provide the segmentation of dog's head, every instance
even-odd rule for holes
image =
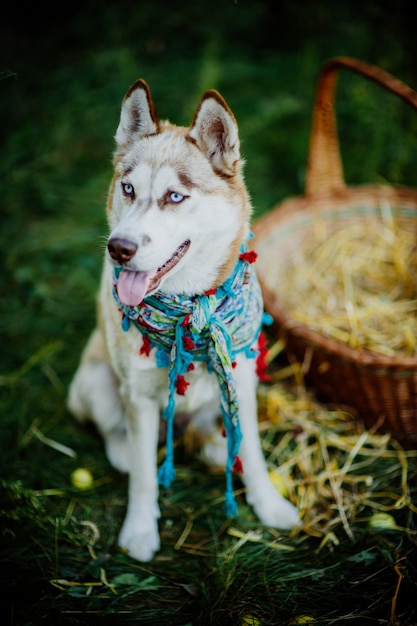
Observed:
[[[203,95],[189,129],[158,120],[148,85],[140,78],[128,91],[123,101],[120,121],[116,135],[115,170],[108,201],[108,218],[111,231],[108,242],[109,262],[124,268],[119,277],[118,290],[120,299],[128,305],[135,306],[146,296],[158,290],[168,293],[201,294],[224,281],[232,271],[238,257],[240,245],[248,235],[251,206],[243,180],[237,123],[227,104],[216,91],[210,90]]]

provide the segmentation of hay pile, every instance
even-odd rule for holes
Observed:
[[[284,303],[292,318],[325,335],[358,349],[367,349],[386,356],[417,356],[417,257],[416,234],[407,229],[393,216],[391,208],[387,205],[381,215],[366,221],[349,222],[330,234],[321,232],[318,223],[317,236],[305,241],[302,247],[295,247],[288,261],[276,268],[276,277],[274,281]]]
[[[261,387],[259,392],[260,426],[265,457],[271,469],[271,474],[281,492],[300,508],[302,522],[301,533],[321,539],[320,545],[338,544],[338,531],[342,530],[352,540],[358,528],[387,526],[417,538],[417,532],[396,523],[397,513],[416,514],[417,509],[410,495],[411,476],[415,477],[417,450],[405,450],[387,434],[378,434],[366,429],[347,411],[318,403],[301,383],[301,364],[295,364],[275,372],[273,384]]]

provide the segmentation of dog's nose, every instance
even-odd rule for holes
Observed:
[[[137,251],[138,245],[132,241],[122,238],[115,237],[110,239],[107,246],[111,258],[121,265],[131,260]]]

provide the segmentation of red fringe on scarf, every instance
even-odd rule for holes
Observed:
[[[264,333],[261,332],[259,336],[258,343],[258,350],[259,352],[256,361],[256,372],[258,379],[262,382],[267,382],[270,380],[270,376],[266,373],[267,367],[266,355],[268,351],[267,344],[267,340]]]
[[[248,262],[251,264],[255,262],[256,262],[258,254],[254,251],[252,250],[250,251],[248,251],[241,254],[239,258],[244,261]]]
[[[243,468],[243,464],[239,456],[237,455],[235,458],[234,465],[233,463],[232,471],[236,473],[243,474],[244,472]]]
[[[184,376],[179,374],[178,376],[177,374],[176,385],[176,392],[180,395],[184,396],[187,389],[190,383],[185,380]]]
[[[151,345],[149,339],[145,336],[143,336],[143,342],[141,347],[138,354],[148,356],[150,355],[151,348]]]

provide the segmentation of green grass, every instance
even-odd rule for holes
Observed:
[[[264,530],[265,545],[248,541],[239,546],[223,516],[222,479],[205,473],[180,450],[177,481],[171,490],[161,493],[163,550],[150,565],[137,564],[118,551],[116,541],[126,504],[126,479],[108,466],[98,437],[75,424],[65,408],[66,390],[94,321],[94,304],[106,232],[104,205],[111,174],[111,156],[122,96],[138,75],[150,83],[159,115],[187,125],[203,90],[215,86],[227,100],[239,121],[248,184],[258,216],[286,197],[303,193],[314,85],[321,64],[332,55],[350,55],[378,64],[415,87],[415,33],[409,20],[409,2],[370,2],[354,8],[349,2],[281,3],[278,12],[274,1],[224,0],[160,3],[102,3],[90,0],[81,4],[66,2],[55,5],[41,4],[29,12],[18,7],[1,8],[0,37],[2,72],[0,84],[2,248],[1,347],[1,554],[0,586],[5,624],[21,625],[38,624],[241,624],[244,615],[253,615],[264,624],[288,624],[296,614],[312,613],[320,624],[415,624],[415,536],[401,532],[371,533],[360,524],[351,542],[339,528],[337,549],[319,550],[319,538],[280,539],[292,551],[270,549],[274,534]],[[342,76],[338,93],[339,126],[346,177],[350,183],[388,181],[417,187],[417,114],[358,77]],[[93,489],[82,493],[71,487],[70,474],[76,466],[89,466],[97,483]],[[245,532],[258,526],[241,498],[239,520],[232,524]],[[49,447],[36,436],[37,432],[76,451],[76,459]],[[395,564],[404,572],[393,622],[390,617],[398,579]],[[401,510],[402,523],[413,530],[414,520]],[[416,468],[410,461],[410,478],[415,480]],[[384,480],[374,468],[375,480]]]

